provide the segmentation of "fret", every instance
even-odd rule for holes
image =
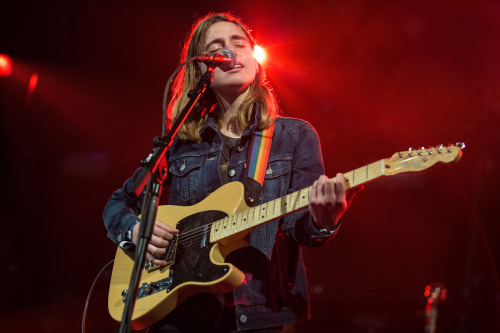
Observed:
[[[249,210],[247,210],[243,217],[244,217],[244,223],[245,221],[244,227],[245,225],[245,230],[248,229],[248,224],[249,214]]]
[[[245,217],[247,213],[246,211],[244,212],[242,212],[238,215],[240,215],[240,220],[241,220],[240,222],[241,226],[240,231],[246,230],[246,221]]]
[[[234,217],[234,233],[236,233],[240,231],[241,229],[241,213],[240,213],[233,215]]]
[[[267,206],[266,210],[267,214],[267,218],[272,220],[273,218],[274,220],[274,211],[273,207],[274,209],[272,202],[267,202],[266,205]]]
[[[253,212],[253,217],[252,221],[253,221],[252,227],[254,227],[260,224],[260,206],[256,206],[258,207],[254,207]]]
[[[234,223],[233,218],[234,220],[234,214],[233,216],[229,216],[228,218],[229,222],[229,235],[233,235],[234,231],[233,233],[233,227]]]
[[[221,221],[219,219],[216,224],[216,236],[217,240],[220,240],[221,239],[220,234],[220,228],[221,230],[220,225]]]
[[[291,203],[291,194],[290,194],[286,196],[285,205],[285,213],[288,213],[290,211]]]
[[[258,225],[262,224],[262,222],[264,222],[266,217],[265,210],[265,204],[264,204],[257,206],[259,207],[258,214]]]
[[[267,221],[268,219],[268,212],[267,214],[268,208],[268,203],[265,203],[259,206],[262,208],[260,208],[259,219],[259,224],[263,224],[262,223]]]
[[[242,229],[239,226],[239,216],[241,215],[237,214],[235,215],[234,216],[234,233],[236,233],[240,231]]]
[[[222,239],[223,237],[223,220],[219,220],[218,227],[218,231],[219,229],[218,235],[219,239]]]
[[[273,203],[273,218],[278,218],[276,217],[280,216],[279,203],[279,199],[276,199],[272,201]]]
[[[212,234],[214,241],[217,240],[218,240],[217,233],[217,225],[218,221],[216,221],[212,223],[212,229],[213,227]]]

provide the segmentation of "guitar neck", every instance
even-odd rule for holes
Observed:
[[[219,241],[234,234],[248,230],[270,221],[284,216],[308,206],[312,186],[310,186],[282,197],[257,206],[212,223],[211,242]],[[384,176],[384,160],[380,160],[360,168],[344,173],[346,188],[355,187]],[[328,181],[335,181],[335,179],[328,179]]]

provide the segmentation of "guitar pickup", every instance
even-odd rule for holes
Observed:
[[[174,263],[175,259],[175,255],[177,247],[178,234],[175,234],[173,239],[169,242],[166,253],[161,255],[153,255],[156,259],[163,260],[167,261],[167,265],[171,265]],[[159,268],[164,266],[162,266],[154,264],[147,260],[144,266],[144,270],[149,271],[147,272],[152,271]]]

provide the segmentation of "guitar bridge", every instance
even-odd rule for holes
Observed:
[[[155,258],[161,260],[165,260],[167,263],[167,265],[171,265],[174,263],[177,246],[178,234],[175,234],[173,239],[169,242],[166,253],[161,255],[154,255]],[[144,270],[149,271],[147,272],[152,271],[159,268],[164,266],[162,266],[154,264],[147,260],[144,266]]]
[[[166,290],[171,286],[173,281],[172,277],[168,277],[161,280],[154,282],[148,283],[144,283],[137,289],[137,293],[136,300],[156,293],[161,291]],[[128,296],[128,290],[123,290],[122,295],[123,302],[125,303]]]

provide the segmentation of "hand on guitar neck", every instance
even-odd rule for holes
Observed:
[[[343,174],[337,173],[336,177],[330,180],[324,175],[320,176],[319,179],[314,182],[311,189],[311,194],[309,204],[309,209],[313,218],[315,226],[319,229],[334,229],[345,212],[357,192],[363,188],[362,186],[347,190],[347,186]]]

